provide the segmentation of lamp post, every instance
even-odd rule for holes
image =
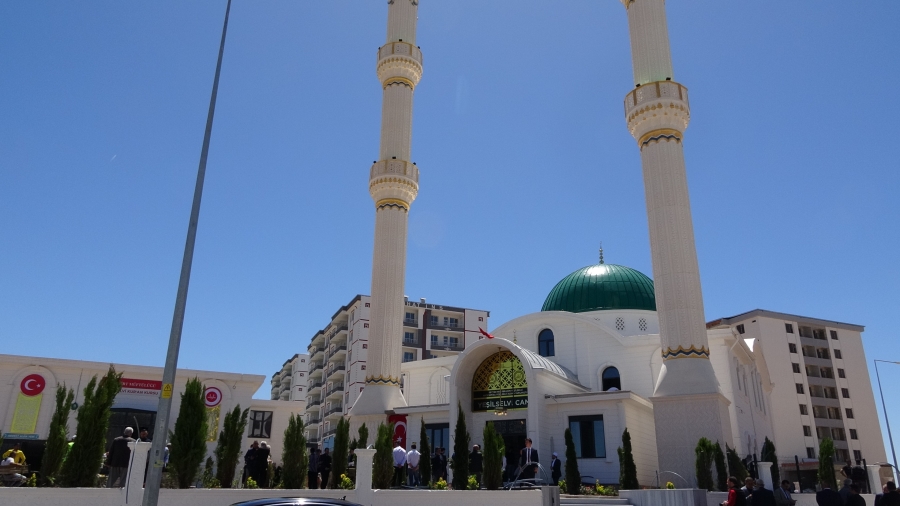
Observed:
[[[885,403],[877,363],[881,362],[900,365],[900,362],[874,359],[877,380],[885,418],[892,453],[894,470],[897,470],[897,459],[892,438],[891,430]]]

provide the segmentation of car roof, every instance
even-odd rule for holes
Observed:
[[[252,500],[233,504],[230,506],[361,506],[359,504],[340,499],[320,497],[281,497],[279,498],[268,498]]]

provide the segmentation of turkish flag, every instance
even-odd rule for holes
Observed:
[[[407,448],[407,415],[395,415],[397,414],[388,416],[388,423],[393,426],[393,440],[392,444],[395,448],[398,444],[405,449]]]

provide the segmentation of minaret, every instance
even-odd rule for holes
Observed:
[[[686,176],[682,140],[690,118],[687,88],[674,80],[670,52],[664,0],[622,0],[627,10],[631,43],[635,88],[625,96],[625,112],[628,128],[636,140],[641,154],[662,354],[664,362],[655,389],[653,399],[660,469],[679,473],[687,478],[694,475],[694,449],[701,436],[723,444],[733,444],[727,409],[728,401],[720,392],[709,357],[709,350]]]
[[[422,74],[422,53],[415,44],[418,0],[388,0],[387,43],[378,49],[376,71],[383,90],[382,122],[379,160],[370,168],[369,191],[375,203],[375,232],[371,294],[370,328],[367,358],[367,372],[365,388],[351,409],[351,415],[385,415],[386,411],[407,404],[400,391],[400,371],[403,333],[405,268],[408,216],[410,205],[417,196],[419,171],[411,161],[411,137],[413,94]]]

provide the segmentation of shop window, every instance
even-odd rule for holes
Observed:
[[[602,374],[602,391],[614,391],[621,390],[621,383],[619,371],[616,367],[607,367]]]
[[[602,415],[595,415],[591,416],[581,416],[569,417],[569,428],[572,434],[573,439],[576,452],[576,458],[605,458],[606,454],[604,424]]]
[[[555,356],[554,335],[551,329],[544,329],[539,334],[539,353],[541,356],[548,357]]]

